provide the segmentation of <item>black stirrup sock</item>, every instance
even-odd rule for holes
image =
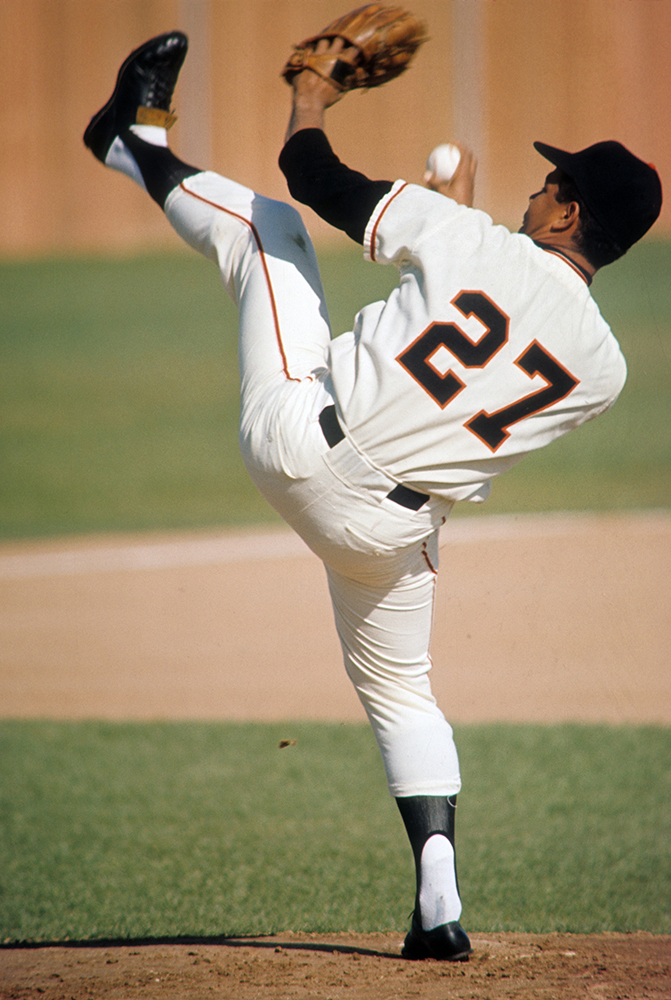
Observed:
[[[455,827],[456,795],[447,797],[437,796],[423,796],[397,797],[396,802],[402,817],[413,852],[415,863],[417,887],[417,907],[421,886],[421,860],[423,848],[432,835],[441,834],[447,838],[454,849],[455,845]]]
[[[131,153],[141,173],[148,192],[162,209],[170,192],[186,178],[202,172],[201,168],[188,165],[176,157],[169,148],[152,144],[138,137],[128,129],[120,138]]]

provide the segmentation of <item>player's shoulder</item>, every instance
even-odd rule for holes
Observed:
[[[486,247],[493,261],[499,260],[502,274],[514,275],[514,287],[522,297],[548,296],[554,301],[561,300],[567,308],[572,301],[578,309],[594,313],[595,318],[600,315],[598,307],[591,293],[589,274],[564,254],[551,248],[540,245],[524,233],[511,231],[500,225],[492,225],[486,236]]]
[[[400,180],[395,182],[392,188],[380,201],[371,215],[366,232],[364,244],[367,256],[372,260],[392,259],[392,252],[404,247],[411,252],[431,245],[433,239],[445,245],[446,241],[452,240],[481,242],[485,232],[493,227],[492,219],[485,213],[462,205],[444,195],[414,184]]]
[[[383,197],[376,209],[376,214],[418,219],[427,227],[444,224],[446,220],[460,219],[466,223],[488,227],[493,225],[492,219],[485,212],[465,206],[445,195],[419,185],[400,180],[395,182],[390,192]]]

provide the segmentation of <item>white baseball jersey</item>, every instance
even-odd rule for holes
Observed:
[[[507,470],[522,457],[604,411],[617,399],[626,379],[626,365],[617,342],[589,292],[585,278],[569,260],[540,248],[528,237],[494,225],[490,217],[436,193],[399,181],[377,206],[366,229],[365,252],[369,260],[397,265],[401,282],[386,302],[370,304],[357,315],[353,331],[337,337],[330,346],[329,366],[338,411],[353,443],[379,468],[406,485],[453,500],[487,498],[491,478]]]

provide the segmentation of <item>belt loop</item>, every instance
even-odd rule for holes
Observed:
[[[324,408],[319,415],[319,422],[325,438],[330,448],[332,448],[346,437],[338,420],[335,405],[329,405]]]

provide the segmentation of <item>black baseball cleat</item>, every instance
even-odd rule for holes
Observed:
[[[402,958],[413,960],[419,960],[429,958],[445,961],[467,961],[473,949],[466,933],[457,920],[439,926],[429,931],[424,931],[421,926],[421,921],[416,910],[413,914],[411,927],[406,937],[401,953]]]
[[[182,32],[175,31],[160,35],[148,41],[131,53],[120,68],[113,94],[103,107],[91,120],[83,136],[84,143],[103,164],[108,152],[116,137],[127,130],[132,124],[156,124],[168,128],[176,119],[170,112],[170,104],[179,73],[187,53],[188,39]]]

